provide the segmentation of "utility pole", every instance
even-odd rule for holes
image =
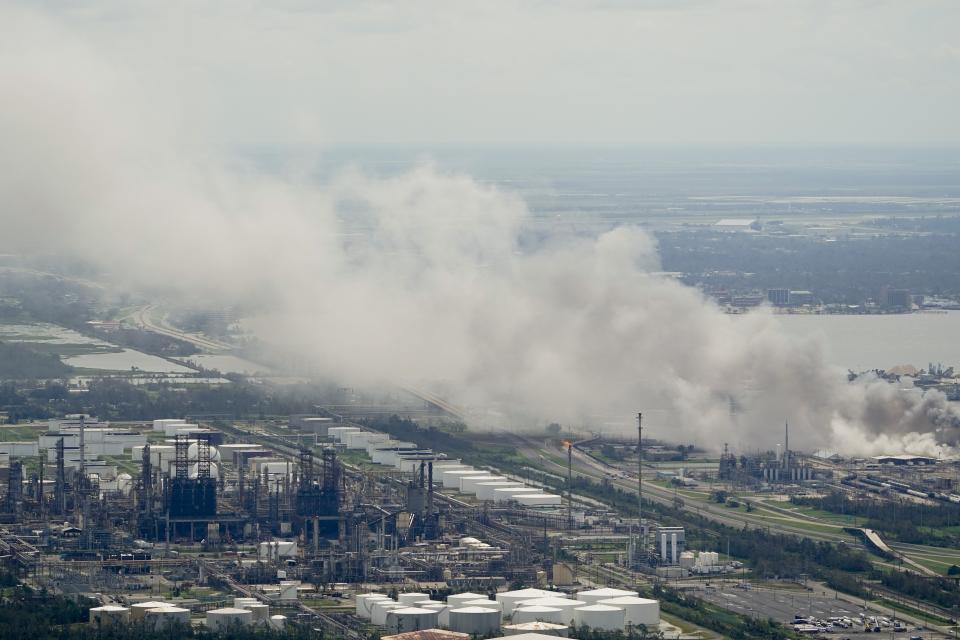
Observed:
[[[568,530],[573,529],[572,502],[572,450],[573,444],[572,440],[567,442],[568,452],[568,473],[567,486],[568,490],[567,515],[567,522]]]

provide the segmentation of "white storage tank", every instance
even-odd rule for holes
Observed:
[[[596,630],[615,631],[623,631],[625,626],[625,610],[621,608],[607,605],[593,604],[574,609],[574,620],[577,626],[588,626],[592,629]]]
[[[601,600],[629,596],[638,597],[638,592],[613,588],[598,588],[596,589],[581,591],[576,594],[576,598],[590,604],[596,604]]]
[[[419,608],[423,608],[433,610],[438,613],[438,623],[441,628],[447,627],[449,623],[449,614],[450,606],[441,602],[431,602],[430,604],[426,604]]]
[[[383,626],[386,622],[387,611],[400,608],[408,608],[404,605],[394,601],[384,601],[379,600],[374,601],[371,613],[371,622],[376,625]]]
[[[390,632],[397,633],[402,633],[436,628],[439,623],[438,618],[439,612],[434,610],[412,607],[404,607],[387,611],[385,625]]]
[[[300,585],[300,581],[280,581],[280,590],[279,599],[283,602],[292,602],[298,600],[298,588]]]
[[[130,609],[121,606],[109,605],[96,607],[89,609],[89,623],[96,626],[105,627],[128,622],[130,618]]]
[[[368,593],[364,594],[358,594],[355,599],[355,613],[357,617],[365,619],[371,619],[372,609],[374,603],[379,600],[387,600],[393,602],[387,595],[379,593]]]
[[[625,625],[631,625],[636,626],[642,624],[649,629],[654,629],[658,627],[660,620],[659,602],[655,600],[633,596],[624,596],[620,597],[602,600],[597,603],[625,609]]]
[[[505,480],[496,480],[494,481],[478,483],[476,487],[476,495],[479,500],[493,500],[495,490],[499,488],[512,488],[519,489],[523,488],[523,484],[515,481]]]
[[[498,480],[498,478],[492,475],[480,473],[476,475],[465,475],[460,477],[459,482],[459,492],[465,494],[472,495],[477,492],[476,485],[482,482],[489,482]]]
[[[451,631],[459,632],[481,637],[490,635],[498,631],[501,617],[499,612],[495,609],[476,606],[449,609],[449,627]]]
[[[259,603],[257,604],[246,605],[244,608],[250,611],[253,615],[253,621],[256,623],[267,623],[269,619],[269,606],[266,604]]]
[[[478,607],[495,609],[502,614],[503,610],[503,605],[499,602],[485,598],[481,598],[479,599],[464,602],[458,606],[465,607]]]
[[[515,500],[522,505],[535,507],[552,506],[562,505],[562,500],[561,496],[554,494],[549,494],[545,493],[541,494],[528,493],[523,495],[516,495]]]
[[[429,600],[429,594],[416,592],[407,592],[405,593],[399,593],[397,600],[400,603],[408,606],[412,606],[416,603],[422,600]]]
[[[564,617],[566,612],[560,608],[537,605],[526,605],[526,603],[522,603],[513,610],[511,618],[513,622],[520,623],[542,621],[557,624],[564,624],[566,621]]]
[[[496,594],[496,600],[503,605],[503,614],[509,616],[518,602],[540,598],[549,598],[554,597],[561,598],[565,598],[565,594],[558,592],[532,588],[502,592]]]
[[[178,607],[170,606],[147,610],[145,618],[146,628],[154,630],[161,630],[168,629],[174,626],[190,626],[190,610]]]
[[[555,608],[561,609],[563,612],[562,623],[567,624],[574,620],[573,609],[590,604],[585,602],[566,598],[561,593],[554,596],[520,601],[516,604],[515,609],[521,607],[538,607],[536,606]]]
[[[158,608],[174,606],[170,603],[159,601],[146,601],[148,602],[136,603],[130,606],[130,619],[134,621],[140,621],[144,619],[147,611]]]
[[[287,621],[287,617],[283,615],[275,615],[270,617],[270,626],[275,629],[282,630],[285,626]]]
[[[569,633],[569,627],[562,624],[556,624],[545,622],[530,622],[505,625],[503,627],[504,636],[532,634],[539,636],[545,635],[559,637],[568,637]]]
[[[236,608],[224,608],[207,611],[206,615],[206,623],[209,629],[213,631],[222,631],[238,625],[244,626],[251,624],[253,614],[249,610]]]
[[[486,594],[467,592],[454,594],[447,597],[447,603],[452,606],[454,606],[474,600],[478,600],[487,598]],[[480,542],[475,538],[466,538],[469,540]],[[462,542],[464,539],[461,539],[461,544]]]
[[[530,494],[531,488],[522,486],[520,487],[507,487],[495,488],[493,492],[493,499],[495,503],[501,503],[515,500],[518,495]]]
[[[460,486],[460,478],[475,475],[480,475],[480,472],[470,467],[464,467],[464,468],[448,470],[443,470],[440,480],[445,488],[459,490]]]
[[[233,607],[240,609],[245,608],[249,605],[256,604],[259,602],[256,598],[246,597],[235,597],[233,601]],[[264,544],[269,544],[267,543],[261,543]]]

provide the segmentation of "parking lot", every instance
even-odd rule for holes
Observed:
[[[817,633],[828,637],[843,638],[874,638],[881,637],[908,640],[912,637],[920,636],[927,640],[931,638],[947,638],[943,634],[926,629],[917,630],[913,624],[908,624],[905,631],[893,633],[893,626],[883,626],[881,633],[865,633],[859,621],[861,612],[869,616],[880,615],[875,612],[865,611],[863,607],[834,597],[833,593],[812,592],[801,590],[757,589],[743,589],[727,584],[697,592],[699,597],[740,614],[763,618],[771,618],[779,622],[792,625],[796,615],[824,620],[834,617],[848,617],[856,623],[850,628],[838,628],[832,633]]]

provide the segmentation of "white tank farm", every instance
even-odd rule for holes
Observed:
[[[625,609],[625,625],[631,625],[636,626],[642,624],[652,629],[659,625],[660,619],[659,602],[655,600],[633,596],[624,596],[620,597],[602,600],[597,603]]]
[[[515,500],[520,504],[526,506],[538,507],[545,506],[557,506],[562,504],[562,499],[560,495],[543,493],[543,494],[528,493],[528,494],[519,495],[515,496]]]
[[[104,627],[106,627],[117,624],[124,624],[130,620],[130,609],[120,606],[111,605],[89,608],[89,624]]]
[[[387,595],[379,593],[367,593],[365,594],[358,594],[355,599],[355,613],[357,617],[369,620],[371,617],[373,605],[376,601],[388,601],[393,602]]]
[[[269,621],[270,625],[273,629],[281,630],[285,627],[287,620],[287,616],[281,615],[275,615],[271,616]]]
[[[206,614],[206,623],[209,629],[213,631],[222,631],[238,625],[244,626],[252,624],[252,618],[253,614],[249,610],[236,608],[222,608],[208,611]]]
[[[416,592],[408,592],[404,593],[398,593],[397,602],[408,606],[412,606],[416,603],[423,600],[429,600],[429,594]]]
[[[638,597],[638,592],[613,588],[598,588],[596,589],[581,591],[576,594],[576,599],[592,604],[596,604],[601,600],[629,596]]]
[[[465,592],[463,593],[453,594],[447,597],[447,603],[452,606],[454,606],[474,600],[477,600],[487,598],[486,594],[475,593],[471,592]],[[468,538],[471,540],[478,542],[480,541],[475,538]]]
[[[587,626],[595,630],[618,631],[624,630],[625,624],[625,610],[621,608],[607,605],[593,604],[574,609],[574,620],[577,626]]]
[[[525,600],[530,600],[540,598],[550,598],[554,597],[561,598],[565,598],[565,594],[558,592],[532,588],[496,593],[496,600],[502,604],[504,615],[510,616],[516,604]]]
[[[148,602],[136,603],[130,606],[130,618],[134,621],[140,621],[144,619],[147,611],[158,608],[174,606],[170,603],[159,601],[146,601]]]
[[[374,602],[371,613],[371,622],[376,625],[383,626],[386,622],[386,615],[389,610],[400,608],[408,608],[404,605],[391,600],[389,602],[378,600]]]
[[[406,608],[394,609],[387,612],[386,621],[386,626],[389,631],[395,633],[402,633],[436,628],[439,623],[438,617],[439,613],[435,610],[412,607],[406,607]]]
[[[459,492],[465,494],[472,495],[477,492],[477,484],[484,482],[489,482],[498,480],[498,477],[488,474],[482,474],[475,475],[469,475],[461,476],[459,482]]]
[[[528,605],[522,603],[513,610],[511,618],[513,622],[520,623],[542,621],[557,624],[564,624],[566,621],[565,616],[567,612],[560,608],[537,605]]]
[[[495,609],[476,606],[449,609],[449,627],[451,631],[470,634],[472,636],[488,636],[498,631],[501,619],[500,613]]]
[[[518,602],[515,608],[537,606],[542,606],[561,609],[564,614],[562,622],[568,625],[574,618],[573,610],[580,607],[590,604],[582,601],[564,598],[562,593],[550,597],[538,598]]]
[[[444,488],[459,490],[460,486],[460,478],[475,475],[480,475],[480,472],[472,468],[466,467],[460,469],[444,470],[441,475],[440,480],[442,483]]]
[[[530,622],[505,625],[503,627],[503,632],[505,636],[517,635],[534,634],[537,636],[543,636],[568,637],[569,633],[569,627],[562,624],[556,624],[545,622]]]
[[[146,612],[145,619],[146,628],[154,630],[161,630],[168,629],[175,626],[190,626],[190,610],[178,607],[169,606],[166,607],[151,609]]]

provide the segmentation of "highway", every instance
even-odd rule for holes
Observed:
[[[152,314],[160,308],[155,304],[147,304],[122,319],[130,319],[139,326],[146,330],[190,343],[203,350],[214,353],[218,353],[232,350],[231,345],[201,335],[177,330],[163,322],[163,320],[155,321]]]

